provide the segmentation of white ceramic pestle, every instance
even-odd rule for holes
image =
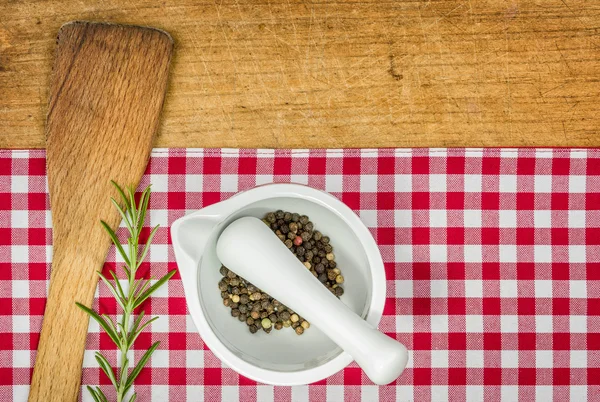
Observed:
[[[222,233],[217,242],[217,255],[223,264],[233,271],[292,309],[322,331],[345,351],[350,354],[373,382],[382,385],[392,382],[401,374],[407,364],[408,354],[405,346],[380,332],[352,311],[316,279],[313,275],[286,247],[262,221],[253,217],[243,217],[231,223]]]

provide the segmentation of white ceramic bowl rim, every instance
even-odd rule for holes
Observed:
[[[365,320],[377,328],[383,312],[386,290],[385,271],[379,250],[372,236],[364,224],[354,212],[342,202],[330,194],[304,185],[294,184],[267,184],[241,192],[226,200],[209,206],[176,220],[171,227],[172,240],[176,259],[182,279],[189,312],[203,340],[213,353],[228,366],[244,376],[259,382],[275,385],[299,385],[317,382],[338,372],[352,362],[352,357],[344,352],[319,366],[291,372],[276,371],[256,366],[241,358],[228,349],[216,335],[208,322],[200,303],[198,281],[198,274],[200,258],[193,259],[182,250],[179,228],[182,223],[191,219],[202,217],[213,220],[216,227],[230,215],[253,203],[266,199],[283,197],[300,198],[321,205],[342,219],[354,233],[363,246],[370,270],[372,285],[369,302],[370,303]]]

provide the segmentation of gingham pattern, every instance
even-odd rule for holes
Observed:
[[[381,249],[387,274],[387,300],[380,329],[409,346],[412,355],[407,370],[393,385],[377,387],[354,365],[318,384],[300,387],[274,387],[257,384],[224,367],[202,342],[187,314],[181,281],[177,275],[146,304],[146,313],[161,317],[137,342],[136,359],[155,340],[163,341],[147,368],[142,372],[135,385],[141,401],[259,401],[282,400],[372,401],[481,400],[567,401],[600,400],[600,150],[537,149],[443,150],[220,150],[216,149],[164,150],[155,150],[141,186],[153,183],[148,226],[161,224],[143,269],[157,278],[176,266],[167,226],[187,212],[227,198],[239,191],[270,182],[297,182],[329,191],[356,211],[369,228]],[[51,261],[51,226],[43,151],[0,151],[0,400],[25,401],[41,325]],[[83,384],[109,384],[93,359],[93,351],[101,349],[116,363],[116,352],[109,339],[92,322],[84,361]],[[94,306],[103,313],[115,314],[116,304],[102,285]],[[105,269],[115,269],[115,251],[111,248]],[[87,391],[81,392],[83,400],[90,401]]]

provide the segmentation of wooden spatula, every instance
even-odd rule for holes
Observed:
[[[165,94],[173,42],[169,35],[156,29],[84,22],[74,22],[63,26],[58,35],[56,57],[52,75],[46,128],[47,166],[53,229],[53,258],[49,292],[30,392],[29,402],[76,401],[80,386],[82,361],[88,326],[88,316],[75,305],[76,300],[90,307],[97,284],[97,271],[102,268],[111,241],[99,223],[102,218],[114,229],[121,219],[109,199],[117,194],[109,181],[114,180],[119,184],[137,186],[147,165]]]

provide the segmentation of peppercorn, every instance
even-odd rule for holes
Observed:
[[[317,255],[315,256],[314,256],[312,260],[314,262],[312,263],[319,264],[317,263],[321,262],[321,258]]]
[[[254,334],[258,331],[258,327],[254,325],[251,325],[248,327],[250,332],[253,334]]]
[[[302,256],[304,255],[306,250],[305,249],[304,247],[300,246],[299,245],[296,249],[296,253],[298,256]]]
[[[298,322],[292,322],[291,327],[295,329],[296,328],[300,326],[300,323]]]
[[[230,306],[233,309],[237,309],[239,306],[239,304],[234,302],[232,302]]]
[[[279,229],[279,225],[275,222],[276,223],[271,223],[271,225],[270,226],[273,231],[277,230]]]
[[[299,220],[299,222],[303,225],[307,224],[309,221],[309,220],[308,216],[304,215],[302,215]]]
[[[336,268],[337,264],[334,260],[328,262],[330,263],[328,264],[330,268]]]
[[[221,292],[221,295],[222,299],[228,298],[229,297],[229,293],[225,291]]]
[[[268,313],[265,311],[264,311],[260,313],[260,318],[263,319],[268,317]]]
[[[283,218],[285,222],[290,222],[292,218],[292,214],[289,212],[285,212],[284,214],[284,218]]]
[[[221,280],[218,285],[219,290],[222,291],[226,291],[228,288],[228,284],[223,280]]]
[[[234,294],[232,297],[232,301],[235,303],[239,303],[240,299],[241,298],[237,295],[239,294]],[[234,288],[235,291],[238,288]]]
[[[295,323],[296,322],[299,320],[299,316],[295,313],[290,316],[291,321]]]
[[[292,221],[294,222],[298,222],[300,217],[300,215],[296,213],[292,213]]]
[[[255,321],[253,317],[251,316],[246,319],[246,324],[250,326],[251,325],[253,325]]]
[[[305,262],[303,263],[306,268],[309,269],[311,268],[311,264],[309,262]]]
[[[240,314],[240,313],[239,309],[235,308],[234,307],[231,311],[231,315],[234,317],[238,317]]]
[[[239,287],[235,286],[237,287],[233,287],[232,290],[232,294],[237,295],[241,294],[240,293],[240,291]]]
[[[287,235],[287,237],[288,239],[293,241],[294,240],[296,236],[295,233],[294,234],[291,230]]]
[[[289,224],[289,231],[295,234],[298,230],[298,224],[294,222],[293,222]]]
[[[310,323],[308,321],[304,320],[303,322],[302,320],[301,327],[304,329],[308,329],[310,327]]]
[[[333,272],[337,273],[335,274],[340,274],[341,272],[339,268],[335,268],[334,266]]]
[[[314,224],[313,223],[309,221],[305,226],[304,226],[306,231],[312,232],[314,228]]]
[[[327,236],[323,236],[321,240],[323,244],[329,244],[330,240],[331,239]]]
[[[222,276],[227,276],[228,270],[226,267],[222,265],[219,271]]]
[[[283,326],[287,328],[289,328],[291,326],[291,322],[290,320],[287,320],[283,321]]]
[[[247,315],[245,314],[240,313],[240,316],[239,314],[238,318],[240,322],[245,322],[247,318]]]
[[[283,327],[283,323],[281,322],[276,322],[274,328],[277,330],[281,330]]]
[[[240,303],[244,304],[248,304],[249,300],[249,296],[246,294],[242,294],[240,297]]]
[[[282,311],[280,315],[282,321],[285,321],[290,319],[290,313],[287,311]]]
[[[244,304],[240,304],[238,308],[242,314],[244,314],[248,312],[248,306]]]
[[[259,319],[260,317],[260,313],[257,311],[252,311],[250,314],[251,318],[255,320]]]
[[[266,309],[267,313],[270,314],[274,311],[274,306],[272,304],[268,304],[267,308]]]
[[[289,227],[288,225],[284,225],[280,227],[281,232],[283,235],[287,235],[290,231]]]
[[[300,235],[304,243],[309,241],[311,237],[311,233],[307,231],[305,231],[300,234],[302,235]]]
[[[316,242],[317,241],[321,240],[322,236],[321,232],[317,231],[316,230],[313,234],[313,238]]]
[[[344,277],[341,275],[337,275],[335,279],[336,283],[340,284],[344,282]]]
[[[335,273],[334,270],[327,270],[327,275],[329,280],[335,280],[338,274]]]
[[[275,214],[271,212],[266,215],[266,219],[269,223],[273,223],[276,222],[276,218]]]
[[[229,283],[229,285],[234,286],[232,287],[236,287],[239,286],[240,282],[239,278],[232,278]]]
[[[294,240],[293,241],[294,245],[299,246],[301,245],[303,241],[301,237],[300,236],[296,236]]]
[[[281,306],[281,303],[277,300],[274,299],[272,302],[273,305],[276,310],[277,308],[277,307]]]
[[[327,281],[328,277],[327,276],[325,273],[322,273],[318,275],[318,280],[322,283],[328,282]]]
[[[327,253],[331,253],[333,251],[333,247],[329,244],[324,246],[324,251]]]
[[[225,299],[223,299],[223,305],[227,307],[229,307],[230,306],[232,302],[231,299],[227,298]]]
[[[263,331],[267,333],[267,334],[271,332],[273,328],[274,327],[271,327],[267,328],[263,328]]]
[[[317,263],[315,267],[315,271],[319,274],[320,274],[324,273],[325,269],[325,266],[321,263]]]
[[[261,324],[263,328],[267,328],[271,327],[272,323],[270,319],[269,318],[265,318],[261,320]]]
[[[279,219],[283,219],[284,217],[284,212],[281,210],[279,210],[275,212],[276,218]]]
[[[261,294],[260,292],[256,292],[250,295],[250,300],[257,301],[261,299]]]
[[[304,241],[303,243],[303,247],[304,246],[306,250],[311,250],[313,247],[313,245],[309,242]],[[309,258],[312,258],[312,254],[311,252],[311,257]]]
[[[277,316],[275,314],[271,313],[268,317],[273,323],[277,322]]]
[[[341,297],[344,293],[344,291],[342,287],[339,287],[335,288],[335,294],[337,297]]]

